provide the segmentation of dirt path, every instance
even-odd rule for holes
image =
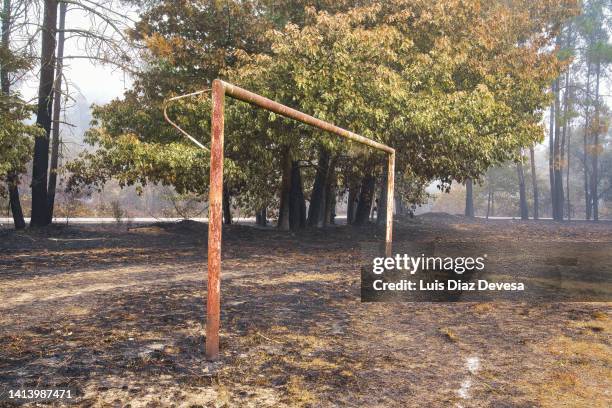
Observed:
[[[250,406],[497,406],[611,406],[610,303],[557,303],[534,305],[515,303],[360,303],[359,270],[364,261],[364,249],[380,238],[380,230],[340,228],[298,236],[234,226],[224,233],[222,338],[222,362],[214,364],[203,361],[205,276],[204,227],[189,223],[180,225],[162,225],[132,230],[85,227],[26,234],[0,232],[0,382],[4,387],[69,386],[79,390],[78,405],[105,406],[130,402],[131,406],[209,405]],[[403,221],[396,225],[397,244],[435,241],[505,247],[502,266],[545,256],[535,252],[533,243],[544,238],[579,254],[582,243],[596,242],[586,256],[593,267],[610,268],[605,254],[612,242],[612,232],[604,227],[578,224],[564,227],[506,221],[466,223],[460,218]],[[530,235],[532,240],[516,244],[516,234]]]

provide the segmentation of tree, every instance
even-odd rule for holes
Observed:
[[[552,133],[552,141],[553,183],[551,186],[551,196],[553,211],[553,219],[558,220],[563,220],[564,216],[564,206],[563,179],[565,136],[567,132],[568,118],[568,96],[569,92],[570,70],[567,68],[564,74],[564,89],[561,88],[561,77],[556,78],[553,85],[554,103],[554,133]],[[571,22],[565,33],[566,41],[564,45],[561,33],[557,36],[556,45],[559,50],[561,59],[567,59],[571,54]],[[561,49],[562,45],[566,48]]]
[[[18,176],[24,169],[32,149],[33,137],[38,135],[36,127],[25,125],[23,121],[29,118],[32,113],[32,107],[23,102],[18,95],[5,93],[6,89],[4,86],[0,99],[0,180],[7,182],[10,205],[15,228],[20,229],[26,227],[19,198],[18,186],[19,182]],[[7,194],[1,186],[0,195]],[[3,69],[7,66],[3,62]]]
[[[471,178],[467,180],[465,184],[466,188],[466,193],[465,212],[465,216],[470,217],[474,217],[474,211],[473,188],[473,183]]]
[[[85,58],[115,64],[124,67],[128,58],[110,32],[124,38],[119,22],[126,17],[112,8],[113,0],[97,2],[74,0],[44,0],[44,14],[41,27],[40,62],[37,114],[36,124],[44,131],[35,141],[32,163],[32,203],[31,226],[36,227],[48,225],[52,220],[56,179],[57,156],[59,140],[54,140],[51,175],[49,180],[49,149],[53,119],[52,114],[59,116],[59,98],[55,98],[58,105],[54,110],[54,96],[61,94],[61,65],[64,59]],[[61,56],[56,77],[56,44],[58,4],[62,3],[62,23],[69,3],[73,9],[79,9],[89,14],[94,28],[90,30],[61,28],[60,36],[62,40],[57,52],[63,54],[63,38],[65,33],[70,33],[70,37],[85,41],[86,55]],[[53,126],[59,133],[59,120]],[[60,138],[57,133],[54,138]],[[51,187],[51,195],[48,194]]]
[[[44,0],[44,14],[42,30],[41,53],[41,63],[40,67],[36,124],[44,131],[44,135],[40,136],[35,139],[32,173],[32,204],[31,227],[48,225],[47,179],[49,154],[49,139],[52,119],[51,115],[53,100],[53,90],[55,63],[55,38],[57,27],[57,0]]]
[[[522,161],[518,161],[516,165],[517,169],[517,174],[519,190],[519,203],[520,215],[522,220],[529,220],[528,209],[526,191],[525,179]]]
[[[534,147],[532,144],[530,147],[530,160],[532,180],[533,196],[533,217],[535,220],[539,219],[539,196],[537,180],[535,158],[535,154]]]
[[[606,67],[612,60],[612,48],[608,42],[608,33],[605,25],[607,24],[605,8],[607,3],[602,1],[592,1],[591,4],[594,20],[594,32],[589,43],[590,52],[594,54],[592,57],[595,61],[595,93],[594,98],[595,102],[594,127],[592,149],[592,169],[590,185],[591,189],[590,193],[590,197],[592,204],[592,212],[593,220],[597,221],[599,218],[599,202],[600,198],[599,189],[599,155],[601,154],[600,135],[607,130],[607,125],[606,121],[602,116],[602,105],[600,91],[600,86],[603,73]]]
[[[52,127],[52,136],[51,159],[47,189],[48,197],[47,211],[48,223],[52,223],[54,209],[55,195],[57,180],[58,162],[60,139],[61,92],[63,68],[63,60],[65,37],[65,22],[67,7],[67,3],[61,3],[59,7],[59,31],[57,45],[55,81],[54,85]]]
[[[597,220],[599,216],[599,202],[600,198],[599,189],[601,182],[599,175],[601,167],[598,161],[600,155],[603,151],[603,146],[600,141],[601,134],[607,132],[607,119],[600,114],[606,109],[600,94],[600,84],[612,57],[612,48],[609,42],[609,16],[610,6],[609,2],[601,0],[590,0],[583,3],[583,12],[576,20],[577,31],[579,36],[580,48],[578,63],[582,65],[584,73],[584,84],[580,101],[582,107],[583,123],[583,136],[582,157],[585,213],[585,218]]]
[[[553,153],[552,157],[553,163],[553,184],[551,188],[552,211],[554,220],[562,220],[563,216],[562,213],[563,209],[559,207],[559,187],[561,184],[559,178],[561,174],[560,167],[560,152],[561,114],[560,91],[560,81],[557,77],[553,86],[553,91],[555,100],[554,105],[554,121],[553,146]]]
[[[556,216],[556,203],[554,199],[555,186],[554,159],[554,151],[555,129],[555,122],[556,124],[555,116],[556,108],[555,110],[557,96],[555,84],[554,80],[551,89],[554,101],[549,110],[549,120],[548,143],[548,158],[549,180],[549,188],[551,199],[551,211],[553,218]]]
[[[324,146],[319,147],[319,154],[316,171],[315,179],[312,192],[310,199],[310,205],[308,211],[307,225],[311,226],[323,227],[324,222],[326,187],[330,172],[330,151]]]
[[[443,30],[450,37],[449,43],[443,51],[435,50],[441,60],[432,60],[432,66],[418,71],[432,75],[449,72],[455,82],[436,82],[436,77],[423,79],[423,83],[432,83],[439,86],[435,101],[426,94],[412,99],[420,105],[408,110],[433,121],[423,121],[421,126],[433,123],[440,126],[432,132],[417,131],[405,135],[425,147],[411,151],[400,162],[411,162],[430,178],[439,178],[448,185],[453,178],[462,181],[469,177],[475,178],[492,165],[514,158],[509,145],[514,144],[516,148],[529,146],[528,140],[537,141],[541,136],[539,112],[548,98],[544,91],[547,80],[552,80],[550,72],[561,68],[556,56],[542,51],[543,46],[550,43],[563,16],[572,5],[568,3],[549,4],[522,2],[497,3],[491,2],[485,6],[476,2],[472,4],[461,4],[453,18],[440,22],[430,17],[421,20],[414,18],[419,24],[418,44],[435,44],[435,39],[426,42],[423,37],[435,35],[436,30]],[[452,6],[440,1],[432,9],[443,6],[448,14]],[[513,30],[508,30],[498,21],[512,21]],[[480,115],[467,110],[480,103]],[[517,79],[510,88],[507,80],[508,76]],[[514,119],[509,122],[502,120],[514,115]],[[422,139],[432,133],[439,136]],[[415,24],[411,21],[404,26],[410,27]],[[469,52],[470,58],[466,59],[464,52]],[[543,16],[539,20],[534,15]],[[440,74],[440,79],[448,78]],[[477,148],[480,153],[471,151]]]
[[[507,162],[497,166],[490,168],[481,179],[481,184],[475,186],[474,191],[474,203],[477,208],[486,208],[487,217],[496,215],[501,216],[518,216],[522,218],[520,184],[517,163]],[[526,191],[524,197],[526,198]]]
[[[14,51],[11,39],[12,33],[19,29],[20,22],[27,13],[28,4],[24,2],[13,2],[9,0],[4,0],[2,11],[2,32],[0,50],[0,179],[7,182],[11,211],[16,229],[23,229],[25,225],[18,189],[19,181],[19,175],[24,169],[32,148],[33,136],[38,134],[35,127],[24,124],[24,120],[29,119],[33,109],[25,103],[16,92],[11,92],[11,86],[21,73],[30,69],[32,62],[28,50]],[[4,195],[6,191],[0,186],[0,194]]]

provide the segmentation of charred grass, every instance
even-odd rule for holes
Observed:
[[[213,364],[203,359],[206,284],[205,279],[206,226],[189,222],[127,229],[95,226],[58,228],[22,233],[0,230],[0,387],[69,386],[79,390],[78,406],[188,406],[486,406],[611,406],[610,303],[524,303],[518,302],[361,304],[359,297],[359,269],[363,263],[363,246],[379,243],[383,232],[372,226],[361,228],[338,227],[292,234],[235,225],[224,230],[221,361]],[[399,219],[394,227],[397,243],[435,243],[462,247],[480,246],[499,253],[499,275],[538,263],[555,267],[548,242],[567,259],[596,268],[608,269],[612,235],[609,225],[534,223],[507,221],[468,221],[460,217],[432,215],[414,220]],[[478,369],[470,368],[468,362],[478,360]],[[591,244],[585,256],[579,251]]]

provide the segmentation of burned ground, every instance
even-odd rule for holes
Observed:
[[[85,406],[131,405],[136,406],[328,406],[556,406],[610,407],[612,368],[610,303],[360,303],[360,272],[366,248],[377,246],[384,233],[374,227],[354,228],[346,226],[294,234],[243,226],[225,228],[222,285],[221,362],[208,364],[203,358],[206,282],[206,226],[191,222],[138,227],[114,226],[74,226],[24,232],[0,231],[0,389],[68,386],[80,391],[76,403]],[[550,265],[576,264],[610,273],[612,248],[612,224],[466,220],[462,217],[431,215],[396,221],[395,238],[397,245],[436,242],[459,247],[484,247],[498,255],[499,274]]]

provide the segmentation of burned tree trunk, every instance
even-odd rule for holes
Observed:
[[[25,222],[21,205],[19,196],[18,185],[19,181],[18,177],[16,173],[12,172],[7,177],[9,193],[9,198],[11,211],[13,218],[15,229],[19,230],[24,229],[26,225]]]
[[[325,194],[329,169],[330,156],[329,152],[325,147],[320,147],[318,165],[316,173],[308,211],[308,218],[307,222],[308,226],[313,226],[322,227],[324,223],[325,202],[326,202]]]
[[[377,216],[377,221],[376,219],[377,224],[382,225],[386,225],[387,192],[388,172],[384,171],[381,183],[381,189],[378,201]]]
[[[57,172],[59,156],[60,134],[61,93],[62,79],[62,71],[65,35],[65,20],[67,8],[67,3],[61,2],[59,9],[59,32],[57,46],[57,54],[56,59],[57,63],[55,85],[54,83],[53,110],[53,114],[51,158],[49,173],[48,188],[48,209],[47,213],[48,219],[48,224],[52,223],[53,218],[55,197],[57,181]]]
[[[328,167],[328,171],[326,179],[325,192],[325,204],[323,216],[323,225],[326,226],[334,223],[335,213],[336,200],[337,186],[337,181],[335,169],[336,163],[336,158],[331,159]]]
[[[286,147],[283,152],[282,165],[282,177],[280,193],[280,204],[277,228],[284,231],[289,231],[290,227],[290,217],[289,219],[290,205],[291,179],[292,171],[292,164],[290,148]]]
[[[362,225],[368,221],[373,202],[375,186],[375,177],[371,174],[367,174],[362,180],[361,189],[354,222],[355,225]]]
[[[305,228],[306,224],[306,210],[305,199],[303,191],[303,186],[299,161],[292,161],[291,168],[291,185],[289,197],[289,224],[291,230],[295,230]]]
[[[224,183],[223,190],[222,206],[223,208],[223,216],[224,224],[228,225],[232,225],[231,202],[231,196],[228,185]]]
[[[32,203],[31,226],[43,226],[49,224],[47,193],[47,181],[49,158],[49,140],[51,125],[51,113],[53,101],[53,88],[55,65],[55,40],[57,20],[58,0],[44,0],[44,15],[42,31],[40,77],[38,94],[37,125],[46,131],[43,137],[36,137],[34,149],[32,177]]]
[[[256,225],[263,226],[267,226],[267,208],[263,207],[258,211],[256,213]]]
[[[400,195],[396,194],[395,199],[395,210],[397,215],[404,215],[406,210],[405,207],[404,201],[402,199]]]
[[[356,186],[349,186],[348,190],[347,207],[347,224],[350,225],[354,223],[355,216],[355,212],[357,205],[357,199],[359,192],[359,188]]]

